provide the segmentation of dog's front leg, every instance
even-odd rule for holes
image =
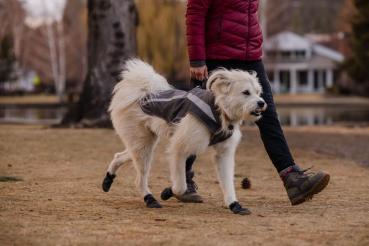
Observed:
[[[171,175],[172,187],[163,191],[162,196],[163,200],[169,199],[173,195],[182,202],[193,202],[193,198],[191,193],[187,193],[187,187],[185,169],[186,158],[192,154],[197,154],[203,152],[208,147],[210,135],[206,127],[193,116],[189,113],[177,127],[175,132],[171,139],[168,151]]]
[[[226,206],[230,208],[234,213],[243,215],[250,214],[250,211],[247,209],[242,207],[237,200],[235,192],[234,182],[235,154],[238,143],[241,137],[241,134],[239,130],[235,130],[231,138],[222,143],[216,145],[215,147],[216,153],[215,157],[215,161],[217,165],[217,170],[219,182],[222,189]]]
[[[217,170],[219,182],[223,192],[225,205],[228,206],[237,200],[234,187],[234,167],[235,165],[234,158],[231,152],[227,150],[226,152],[222,151],[217,152],[215,158],[217,166]]]
[[[172,151],[173,151],[170,155],[170,169],[172,185],[172,190],[175,196],[180,196],[184,194],[186,192],[187,188],[185,173],[185,163],[187,155],[184,155],[181,151],[176,148],[173,148]]]

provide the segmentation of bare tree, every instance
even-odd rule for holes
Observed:
[[[69,109],[62,122],[62,125],[76,124],[77,123],[88,127],[109,126],[110,122],[107,110],[110,101],[112,89],[119,79],[122,65],[127,58],[135,55],[136,51],[136,29],[138,18],[134,0],[88,0],[88,57],[87,74],[84,82],[83,89],[78,102],[75,106]]]
[[[34,29],[41,28],[44,32],[49,48],[50,64],[56,91],[61,101],[63,101],[66,81],[66,62],[63,21],[64,10],[66,5],[66,0],[52,1],[40,0],[36,1],[24,0],[21,3],[27,14],[25,22],[28,26]]]
[[[336,21],[340,10],[344,0],[321,0],[317,1],[305,0],[269,0],[266,11],[267,21],[267,31],[268,35],[273,35],[284,30],[288,30],[303,34],[304,33],[331,33],[336,31]]]
[[[0,40],[7,36],[10,36],[12,40],[12,52],[16,58],[21,54],[21,44],[24,37],[24,26],[22,23],[24,16],[24,14],[17,1],[12,1],[0,0]],[[20,70],[22,64],[15,58],[13,69],[14,67],[15,78],[19,78],[21,75],[21,68]]]

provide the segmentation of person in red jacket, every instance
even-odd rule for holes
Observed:
[[[320,171],[316,173],[307,173],[298,166],[293,159],[279,121],[276,110],[270,85],[261,59],[263,38],[258,19],[258,0],[188,0],[186,16],[187,38],[191,77],[195,80],[195,85],[202,85],[207,78],[209,72],[220,67],[231,69],[251,70],[256,71],[263,90],[262,98],[267,102],[268,106],[261,119],[255,123],[259,128],[261,137],[268,154],[283,182],[292,205],[298,205],[324,189],[327,185],[330,177],[327,173]],[[202,202],[202,198],[197,192],[197,186],[193,180],[194,174],[192,166],[197,156],[190,156],[186,163],[186,177],[188,189],[186,195],[186,202]]]

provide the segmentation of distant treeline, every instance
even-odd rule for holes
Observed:
[[[311,33],[333,33],[339,31],[339,27],[340,19],[344,10],[343,7],[345,0],[267,0],[267,6],[266,16],[268,20],[267,23],[268,36],[272,35],[286,29],[293,31],[300,34]]]

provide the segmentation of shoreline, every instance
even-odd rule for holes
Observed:
[[[334,95],[314,94],[278,94],[274,96],[274,101],[278,107],[336,107],[340,106],[349,107],[369,107],[369,98],[354,96],[338,96]],[[71,104],[66,103],[60,103],[57,97],[53,95],[30,95],[26,96],[0,96],[0,107],[20,107],[18,108],[27,107],[65,107]]]

